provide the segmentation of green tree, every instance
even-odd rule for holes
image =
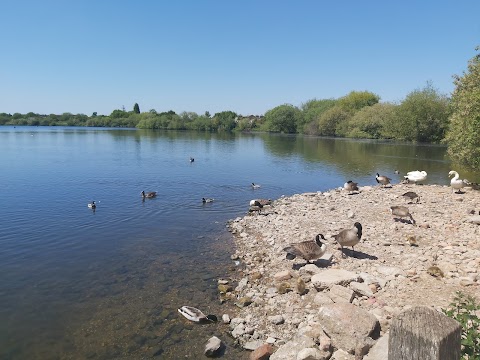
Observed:
[[[337,129],[341,124],[347,122],[351,115],[346,110],[341,107],[336,105],[323,113],[320,117],[318,121],[318,129],[319,135],[326,136],[334,136],[338,135],[343,136]]]
[[[340,107],[344,110],[353,113],[367,106],[371,106],[379,102],[380,98],[379,96],[373,93],[366,91],[352,91],[347,95],[343,97],[338,99],[337,104]]]
[[[337,100],[333,99],[321,99],[323,100],[312,99],[301,105],[301,109],[303,113],[302,121],[303,123],[297,125],[297,130],[304,133],[313,135],[318,133],[318,121],[321,115],[326,111],[335,105]]]
[[[270,110],[265,113],[265,122],[264,126],[267,131],[289,133],[296,133],[296,127],[301,120],[298,119],[302,116],[301,110],[296,107],[292,105],[288,104],[284,104],[276,107]]]
[[[133,112],[136,114],[140,114],[140,109],[138,103],[135,103],[133,108]]]
[[[448,154],[455,160],[465,164],[475,169],[480,169],[480,53],[469,60],[467,71],[461,76],[454,76],[455,89],[452,98],[452,114],[449,119],[449,129],[446,136],[446,141],[448,145]],[[474,50],[479,51],[480,47],[478,47]]]
[[[444,138],[450,112],[449,103],[450,102],[447,96],[439,93],[428,81],[426,85],[423,89],[412,91],[401,104],[397,107],[399,120],[395,125],[394,132],[396,138],[410,141],[427,142],[439,142]]]
[[[348,122],[348,128],[347,137],[360,138],[372,138],[376,139],[383,138],[392,138],[391,132],[390,128],[392,124],[396,122],[396,105],[388,103],[377,103],[372,106],[368,106],[363,108],[354,114],[352,118]]]

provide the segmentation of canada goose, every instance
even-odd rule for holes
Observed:
[[[202,202],[205,203],[210,203],[214,201],[214,199],[210,198],[202,198]]]
[[[253,189],[259,189],[261,186],[262,185],[256,184],[252,182],[251,185]]]
[[[449,177],[453,175],[455,176],[451,179],[450,185],[451,184],[452,189],[456,189],[455,193],[462,193],[460,190],[468,184],[464,181],[466,180],[461,180],[460,181],[458,172],[452,170],[452,171],[449,172]]]
[[[157,196],[157,192],[148,192],[142,191],[141,194],[142,198],[153,198]]]
[[[358,186],[359,185],[351,180],[348,180],[344,185],[344,189],[350,192],[357,191],[359,190]]]
[[[403,177],[408,181],[406,182],[413,182],[416,184],[418,183],[416,182],[421,182],[425,181],[427,177],[427,173],[424,171],[420,171],[416,170],[416,171],[407,172],[407,175]]]
[[[393,216],[397,218],[401,218],[406,217],[410,218],[411,222],[415,225],[416,223],[411,214],[410,213],[408,208],[404,206],[391,206],[390,209]]]
[[[194,162],[194,158],[192,157],[191,156],[189,161],[191,162]]]
[[[389,184],[391,179],[385,176],[380,176],[379,173],[376,173],[376,179],[377,183],[381,184],[384,187]]]
[[[355,222],[354,227],[350,229],[343,229],[336,235],[334,237],[338,244],[340,244],[343,255],[343,246],[351,246],[354,254],[354,247],[360,240],[362,236],[362,226],[359,222]]]
[[[205,315],[203,312],[196,308],[189,306],[182,306],[182,307],[178,309],[178,312],[184,316],[186,318],[191,321],[198,322],[205,322],[209,321],[212,322],[216,322],[218,318],[214,315]]]
[[[404,198],[409,200],[412,201],[413,201],[415,198],[417,203],[419,202],[420,198],[418,194],[412,191],[408,191],[410,192],[407,192],[402,195]]]
[[[320,240],[326,240],[323,234],[317,234],[314,241],[311,240],[298,243],[291,244],[282,250],[287,252],[287,259],[292,260],[298,256],[310,263],[311,260],[315,260],[323,256],[326,250],[327,246]]]
[[[254,199],[250,201],[250,206],[257,206],[262,207],[267,205],[271,205],[272,201],[271,199]]]
[[[88,207],[89,208],[95,210],[96,208],[96,206],[95,201],[93,201],[87,205]]]

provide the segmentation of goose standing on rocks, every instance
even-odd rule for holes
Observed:
[[[391,179],[385,176],[380,176],[379,173],[376,173],[376,179],[377,183],[381,184],[384,187],[390,184],[390,181]]]
[[[196,308],[189,306],[183,306],[177,310],[181,314],[190,321],[202,323],[203,322],[216,322],[218,318],[214,315],[206,315],[200,310]]]
[[[262,185],[256,184],[252,182],[251,185],[253,189],[259,189],[261,186]]]
[[[157,196],[157,192],[147,192],[147,194],[144,190],[143,192],[142,190],[141,195],[143,199],[148,198],[153,198]]]
[[[412,191],[409,191],[401,195],[406,199],[407,199],[411,202],[413,202],[415,199],[417,204],[420,200],[420,198],[418,194]]]
[[[414,226],[416,223],[411,214],[410,213],[408,208],[404,206],[391,206],[390,210],[391,210],[392,215],[396,218],[402,218],[406,217],[410,218],[411,221]]]
[[[420,171],[416,170],[416,171],[407,172],[407,175],[405,176],[404,177],[407,182],[413,182],[416,184],[418,183],[416,182],[421,182],[425,181],[427,177],[427,173],[424,171]]]
[[[359,183],[356,183],[351,180],[348,180],[344,185],[344,189],[351,193],[354,191],[359,191],[358,184]]]
[[[319,234],[315,236],[315,241],[306,241],[298,243],[291,244],[282,250],[287,252],[286,259],[292,260],[298,256],[310,263],[311,260],[315,260],[323,256],[327,248],[326,244],[320,240],[326,240],[323,234]]]
[[[460,190],[468,184],[464,181],[466,180],[461,180],[460,181],[458,172],[452,170],[452,171],[449,172],[449,177],[453,175],[455,176],[451,179],[450,185],[451,184],[452,189],[456,189],[455,193],[461,194],[463,192]]]
[[[342,254],[343,256],[343,246],[352,246],[353,255],[355,253],[354,248],[355,245],[358,244],[362,236],[362,226],[359,222],[355,222],[354,227],[350,229],[343,229],[336,235],[334,237],[338,244],[341,246]]]

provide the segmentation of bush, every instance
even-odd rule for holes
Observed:
[[[469,360],[480,359],[480,320],[479,316],[480,306],[473,297],[466,295],[461,292],[457,292],[453,302],[452,302],[447,310],[443,309],[444,314],[460,323],[462,327],[462,337],[461,341],[462,347],[462,359]]]

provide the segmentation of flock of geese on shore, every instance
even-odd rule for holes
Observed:
[[[307,264],[322,257],[325,253],[327,249],[325,242],[326,240],[323,234],[317,234],[313,240],[290,244],[282,250],[287,253],[285,258],[292,260],[298,257],[306,260]],[[342,256],[344,256],[344,247],[352,247],[352,255],[355,256],[354,246],[360,242],[362,235],[362,226],[359,222],[355,222],[354,226],[349,229],[343,229],[337,234],[333,236],[335,240],[341,247]],[[480,190],[479,184],[471,183],[467,180],[463,180],[459,179],[459,173],[453,170],[449,172],[449,177],[453,176],[450,183],[452,190],[459,194],[464,193],[460,190],[466,186],[469,186],[476,190]],[[417,225],[411,214],[406,206],[397,205],[390,207],[390,211],[396,221],[399,219],[403,222],[403,218],[408,218],[411,225]],[[426,180],[427,176],[426,171],[409,171],[401,183],[420,183]],[[391,186],[391,178],[376,173],[376,181],[383,187]],[[415,202],[418,203],[420,199],[419,195],[413,191],[407,191],[402,196],[411,203]],[[351,194],[359,190],[358,184],[350,180],[345,183],[343,188]],[[252,200],[251,205],[257,205],[260,200]],[[398,174],[397,169],[394,173]]]

